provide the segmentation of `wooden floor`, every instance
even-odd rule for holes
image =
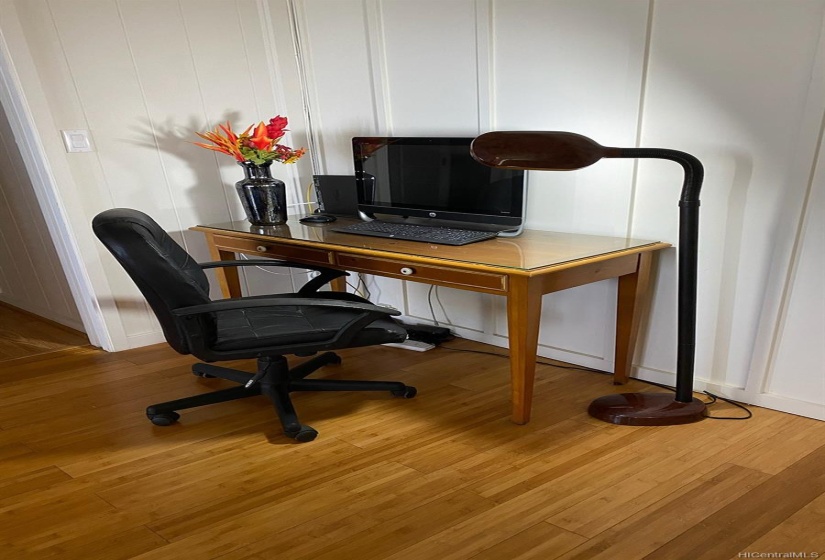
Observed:
[[[0,302],[0,361],[47,353],[55,351],[89,344],[88,338],[84,334],[58,324],[46,321],[38,317]]]
[[[343,351],[344,364],[323,369],[324,376],[398,379],[419,387],[419,396],[411,401],[364,393],[296,393],[295,402],[303,421],[321,431],[316,441],[297,445],[281,435],[273,410],[264,397],[184,411],[179,425],[154,427],[143,414],[147,404],[229,386],[220,380],[195,378],[188,370],[192,361],[161,346],[108,354],[86,346],[0,362],[0,559],[120,559],[507,560],[542,559],[732,559],[746,553],[825,553],[825,423],[759,408],[748,421],[707,420],[693,425],[647,428],[613,426],[589,418],[584,411],[590,399],[616,390],[605,375],[539,366],[533,421],[522,427],[509,422],[507,359],[439,349],[424,353],[381,347]],[[713,405],[712,414],[737,415],[729,405]],[[452,341],[465,348],[490,349],[479,344]],[[633,381],[631,390],[649,390],[648,386]]]

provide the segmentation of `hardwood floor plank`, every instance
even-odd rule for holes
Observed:
[[[748,545],[769,532],[820,496],[825,492],[825,446],[823,445],[730,503],[700,524],[693,527],[651,554],[648,558],[701,559],[727,558],[742,550]]]
[[[419,388],[417,399],[405,400],[367,393],[295,393],[298,415],[321,432],[318,440],[298,445],[284,437],[271,404],[263,397],[183,411],[178,425],[155,427],[144,417],[146,405],[230,386],[229,382],[199,379],[191,374],[193,359],[160,345],[110,354],[85,346],[0,363],[0,519],[0,557],[18,560],[49,558],[167,558],[241,560],[297,559],[432,560],[554,559],[733,558],[741,551],[821,550],[825,483],[816,465],[822,465],[825,423],[755,407],[753,419],[742,422],[704,421],[692,425],[650,428],[609,425],[588,417],[585,406],[594,398],[611,392],[659,390],[636,381],[614,388],[607,376],[545,365],[537,366],[532,422],[521,427],[510,423],[509,378],[506,358],[445,350],[415,353],[389,348],[363,348],[342,352],[343,364],[323,368],[317,375],[337,378],[402,380]],[[465,341],[449,343],[485,351],[490,347]],[[251,372],[255,361],[240,361],[232,365]]]
[[[42,558],[52,558],[62,560],[73,558],[87,560],[127,560],[141,554],[157,549],[167,543],[160,537],[145,527],[140,526],[124,531],[105,532],[99,529],[93,534],[80,533],[72,538],[68,538],[38,551],[37,555]]]
[[[536,524],[513,536],[468,558],[472,560],[550,560],[574,548],[587,540],[586,537],[570,532],[545,522]]]
[[[618,523],[649,506],[653,505],[697,479],[704,476],[721,463],[731,461],[741,455],[741,449],[755,445],[763,439],[763,431],[745,428],[730,436],[724,433],[697,435],[697,431],[706,432],[705,426],[694,425],[693,433],[686,430],[684,443],[679,447],[668,445],[670,437],[666,429],[631,445],[624,453],[643,452],[642,447],[664,450],[661,460],[645,469],[633,474],[621,483],[607,488],[549,518],[548,522],[585,536],[594,537]]]
[[[52,466],[48,466],[38,470],[27,470],[19,475],[6,478],[0,480],[0,502],[4,501],[8,498],[13,498],[20,495],[37,491],[69,480],[71,477],[61,470]]]
[[[661,546],[672,540],[674,536],[682,535],[692,527],[700,526],[715,512],[748,491],[752,487],[766,480],[770,475],[735,465],[721,465],[711,473],[683,487],[663,500],[650,506],[559,558],[566,560],[581,560],[636,559],[646,557],[659,559],[688,558],[679,552],[675,556],[661,555]]]
[[[814,558],[813,553],[817,553],[819,558],[825,556],[825,510],[825,494],[820,494],[817,498],[795,513],[753,542],[749,544],[731,558],[742,558],[738,553],[759,552],[807,553],[809,558]]]
[[[89,341],[85,334],[65,326],[42,318],[4,303],[0,301],[0,362],[38,354],[43,354],[81,346],[87,346]]]

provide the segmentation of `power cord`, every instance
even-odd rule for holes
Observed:
[[[358,282],[354,287],[348,280],[346,283],[353,291],[356,294],[367,299],[371,299],[371,293],[363,276],[361,272],[357,274]]]
[[[316,208],[320,207],[317,201],[313,203],[311,193],[314,186],[314,182],[310,182],[307,187],[305,195],[306,202],[307,208],[308,213],[312,213],[312,204],[315,204]]]
[[[752,417],[752,411],[741,403],[714,394],[707,391],[702,391],[703,394],[708,396],[711,399],[704,404],[710,406],[720,400],[735,406],[745,411],[746,416],[740,417],[718,416],[710,416],[705,410],[705,417],[710,419],[725,420],[746,420]],[[552,362],[542,361],[537,359],[536,363],[547,365],[563,369],[577,370],[605,375],[613,375],[612,373],[600,370],[578,366],[562,365]],[[485,354],[509,359],[509,355],[490,351],[463,349],[440,345],[438,347],[452,351]],[[632,379],[675,392],[675,388],[663,384],[636,378]]]
[[[435,326],[440,326],[436,316],[433,305],[432,298],[433,291],[436,287],[436,284],[431,284],[429,288],[428,293],[427,299],[432,318]]]
[[[372,296],[371,292],[368,287],[366,280],[363,273],[358,273],[358,286],[362,289],[363,295],[366,299],[371,300]]]
[[[439,326],[439,322],[436,316],[433,303],[433,294],[439,306],[447,324],[452,324],[444,305],[440,299],[440,297],[437,285],[431,284],[428,291],[427,300],[432,319],[435,326]]]
[[[356,285],[351,284],[348,280],[346,283],[356,294],[360,294],[367,299],[371,299],[371,293],[364,278],[362,273],[358,273],[358,281]],[[294,277],[307,273],[280,272],[275,270],[271,270],[261,266],[252,267],[268,274]],[[241,253],[239,257],[243,260],[251,260],[247,256]],[[309,273],[313,277],[317,274]]]
[[[272,270],[264,267],[256,265],[252,267],[269,274],[294,277],[298,274],[306,274],[304,273],[294,273],[290,270],[291,271],[280,272],[276,270]],[[240,252],[239,256],[241,260],[252,260],[246,255]]]

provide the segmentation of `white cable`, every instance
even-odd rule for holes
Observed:
[[[266,273],[270,274],[286,276],[295,277],[295,274],[291,270],[287,272],[279,272],[275,270],[265,268],[261,266],[255,265],[254,268],[258,269]],[[241,260],[252,260],[243,253],[239,254]]]

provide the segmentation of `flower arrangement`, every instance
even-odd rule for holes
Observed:
[[[195,134],[212,144],[194,142],[195,145],[232,156],[239,162],[247,161],[259,165],[275,161],[286,164],[295,162],[307,152],[304,148],[294,149],[277,143],[287,130],[288,119],[279,115],[269,120],[268,124],[261,122],[257,125],[250,125],[242,134],[237,134],[233,131],[229,122],[220,125],[211,131]]]

